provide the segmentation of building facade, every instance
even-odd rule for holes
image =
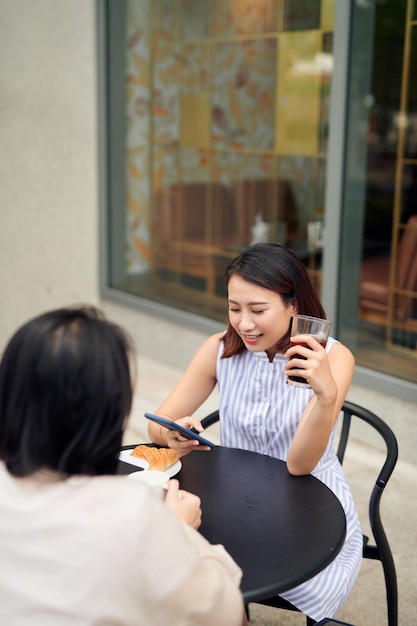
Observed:
[[[103,282],[105,295],[117,299],[119,295],[144,311],[151,310],[202,330],[225,323],[224,269],[235,255],[255,240],[274,241],[292,248],[304,262],[334,324],[333,332],[354,351],[361,382],[413,399],[417,394],[417,212],[415,199],[417,166],[417,90],[411,78],[417,62],[417,9],[414,0],[229,0],[220,2],[205,0],[104,0],[99,3],[101,32],[104,176],[104,225],[107,230]]]

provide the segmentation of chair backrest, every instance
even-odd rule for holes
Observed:
[[[343,462],[349,437],[352,418],[355,417],[366,422],[381,436],[385,444],[385,454],[384,461],[372,489],[368,508],[370,524],[374,539],[374,543],[369,543],[368,538],[364,537],[363,557],[378,560],[382,563],[385,578],[388,615],[388,625],[396,626],[398,622],[398,597],[397,580],[395,566],[390,547],[383,525],[380,513],[380,503],[383,492],[392,474],[398,459],[398,445],[395,435],[389,426],[376,414],[352,402],[345,401],[342,408],[343,414],[337,455],[341,463]]]
[[[395,566],[390,547],[382,522],[380,512],[380,503],[383,492],[392,474],[398,459],[398,444],[395,435],[391,429],[379,416],[365,408],[346,400],[341,408],[342,420],[337,455],[342,464],[349,440],[352,418],[356,418],[365,422],[373,428],[380,436],[384,442],[386,450],[383,462],[372,489],[368,505],[369,520],[375,543],[370,544],[368,538],[364,536],[363,557],[380,561],[383,567],[386,590],[388,622],[389,626],[398,626],[398,592]],[[203,427],[207,428],[219,420],[219,413],[217,409],[202,420]],[[261,603],[280,608],[290,608],[286,602],[278,597],[266,600]],[[307,624],[312,622],[307,617]]]
[[[280,223],[286,223],[289,234],[297,228],[297,216],[295,198],[290,181],[276,178],[267,179],[248,179],[240,180],[233,184],[232,189],[237,217],[237,242],[244,247],[251,243],[251,231],[256,215],[260,214],[265,222]]]
[[[371,411],[349,401],[345,401],[342,407],[343,418],[337,451],[337,455],[341,463],[343,463],[344,458],[349,436],[352,416],[359,418],[371,425],[380,435],[384,441],[386,446],[386,458],[376,482],[384,486],[386,485],[393,471],[397,461],[398,455],[398,446],[396,438],[392,430],[381,418]]]
[[[220,183],[193,182],[168,184],[158,188],[155,195],[155,234],[164,244],[174,239],[191,240],[204,240],[210,233],[210,229],[223,235],[232,235],[236,227],[236,219],[231,191],[227,186]]]

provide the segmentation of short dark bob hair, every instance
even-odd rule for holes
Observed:
[[[302,262],[292,250],[279,244],[269,243],[261,243],[250,246],[231,262],[226,270],[225,277],[227,287],[232,276],[238,276],[248,282],[279,294],[286,306],[293,305],[298,313],[325,319],[325,312],[305,267]],[[246,349],[243,342],[229,322],[224,338],[224,347],[223,358],[227,358],[244,351]],[[285,352],[290,344],[289,339],[292,325],[278,343],[276,347],[279,352]]]
[[[9,341],[0,364],[0,456],[10,473],[19,477],[27,476],[38,470],[51,470],[67,476],[76,474],[97,475],[115,472],[124,426],[131,409],[132,397],[132,371],[134,350],[130,339],[121,328],[105,320],[103,314],[94,307],[83,306],[55,310],[42,314],[23,325]]]

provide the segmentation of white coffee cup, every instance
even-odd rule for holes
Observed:
[[[141,471],[130,473],[128,476],[129,479],[135,480],[146,484],[151,487],[153,491],[163,499],[165,498],[166,492],[168,488],[168,483],[169,479],[168,475],[164,472],[160,471],[153,471],[149,470],[147,471]]]

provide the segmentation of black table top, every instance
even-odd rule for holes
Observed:
[[[329,488],[313,476],[294,477],[289,474],[284,462],[270,457],[247,451],[225,448],[218,446],[207,452],[193,452],[181,459],[182,469],[176,476],[182,488],[200,496],[202,505],[202,524],[199,530],[203,536],[213,544],[221,543],[243,570],[241,589],[246,603],[257,601],[279,594],[307,580],[327,566],[339,552],[343,544],[346,531],[346,520],[341,504]],[[136,469],[132,466],[119,463],[119,473],[128,473]]]

